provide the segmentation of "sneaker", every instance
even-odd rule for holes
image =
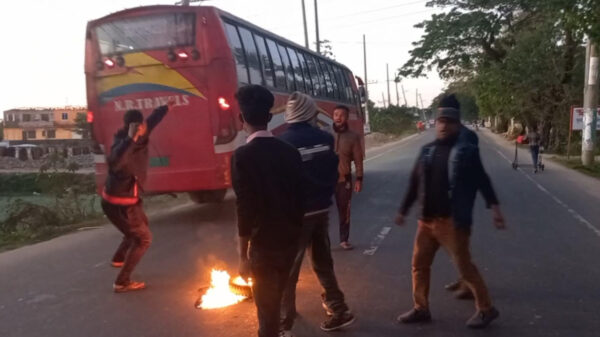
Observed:
[[[413,309],[405,313],[398,316],[397,321],[403,323],[408,324],[422,322],[427,322],[431,321],[431,315],[429,309],[419,309],[413,308]]]
[[[328,332],[338,330],[343,328],[349,326],[355,322],[356,318],[353,314],[348,311],[340,315],[336,315],[331,317],[327,320],[320,324],[320,328],[324,331]]]
[[[466,323],[467,327],[474,329],[482,329],[489,325],[492,321],[499,317],[499,311],[493,307],[488,310],[484,311],[477,311]]]
[[[348,242],[341,242],[340,245],[344,250],[352,250],[354,247]]]
[[[472,292],[468,287],[464,286],[465,287],[461,287],[455,294],[455,298],[457,299],[466,300],[470,300],[474,299],[474,296]]]
[[[327,316],[333,316],[333,311],[329,308],[325,302],[322,302],[322,306],[323,308],[326,312]]]
[[[142,282],[130,281],[129,283],[125,285],[113,284],[113,289],[115,293],[121,293],[125,292],[136,291],[145,289],[146,286],[144,282]]]
[[[459,280],[456,281],[451,283],[444,286],[445,290],[450,291],[455,291],[461,288],[462,282]]]
[[[124,266],[124,262],[112,261],[111,264],[111,266],[116,268],[120,268]]]
[[[295,335],[290,331],[292,330],[281,330],[280,332],[279,330],[279,335],[277,336],[282,337],[295,337]]]

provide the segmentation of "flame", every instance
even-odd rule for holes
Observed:
[[[236,304],[247,298],[244,296],[238,295],[230,291],[229,280],[230,282],[230,275],[225,271],[217,270],[213,269],[211,272],[211,286],[202,297],[199,307],[203,309],[212,309],[225,307]],[[240,276],[236,277],[232,282],[239,285],[251,285],[251,280],[249,284],[244,281]]]

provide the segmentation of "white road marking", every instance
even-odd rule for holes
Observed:
[[[371,242],[371,246],[370,248],[363,251],[363,254],[371,256],[374,255],[385,238],[387,234],[391,231],[391,227],[383,227],[380,232]]]
[[[543,192],[553,199],[556,203],[564,208],[577,220],[584,225],[600,238],[600,228],[593,225],[586,219],[571,208],[564,202],[557,197],[549,191],[543,186],[534,179],[522,169],[518,167],[518,171],[521,173],[536,186],[539,190]],[[500,150],[496,150],[496,152],[510,163],[512,163]]]

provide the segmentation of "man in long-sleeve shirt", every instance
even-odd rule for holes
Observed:
[[[477,312],[466,324],[471,328],[482,328],[498,317],[499,313],[492,305],[486,285],[478,270],[471,260],[469,245],[473,206],[477,190],[481,191],[488,206],[493,209],[494,223],[498,229],[505,229],[504,220],[489,178],[483,167],[477,146],[466,129],[460,123],[459,105],[453,95],[444,99],[440,105],[436,125],[437,139],[421,149],[411,175],[409,188],[396,220],[397,225],[403,225],[405,216],[415,201],[419,200],[421,207],[412,263],[414,309],[398,317],[399,321],[407,324],[431,320],[428,298],[430,278],[430,268],[436,253],[440,246],[444,247],[452,257],[462,279],[474,294]]]
[[[335,108],[333,114],[335,137],[335,150],[339,157],[338,175],[338,181],[335,192],[336,204],[338,209],[339,221],[340,244],[343,249],[348,250],[353,248],[349,242],[350,228],[350,224],[351,202],[353,191],[357,193],[362,192],[363,176],[363,161],[364,157],[361,139],[358,134],[349,129],[348,121],[349,117],[349,110],[346,106],[340,105]],[[353,161],[356,169],[356,179],[353,189],[352,168]]]
[[[266,88],[256,85],[241,87],[236,95],[245,129],[250,136],[247,140],[247,144],[237,149],[232,158],[232,180],[237,199],[238,232],[239,232],[240,273],[243,278],[253,277],[253,295],[257,310],[259,325],[258,337],[277,337],[279,333],[281,300],[298,248],[305,208],[305,199],[302,161],[300,153],[291,145],[274,137],[267,129],[267,125],[271,118],[270,110],[274,102],[274,97]]]
[[[112,267],[122,268],[113,286],[114,292],[124,292],[145,289],[145,283],[130,280],[131,273],[151,244],[151,233],[148,226],[148,220],[144,212],[140,194],[147,176],[149,135],[164,117],[172,104],[170,101],[168,106],[162,106],[153,111],[151,115],[145,121],[141,112],[137,110],[128,110],[124,116],[124,127],[116,133],[110,153],[107,159],[109,169],[108,174],[102,194],[102,207],[106,216],[124,235],[123,239],[112,259]]]

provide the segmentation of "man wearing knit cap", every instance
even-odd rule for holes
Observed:
[[[332,317],[320,324],[323,331],[331,331],[340,329],[353,323],[355,319],[344,300],[344,295],[339,288],[334,271],[334,266],[330,248],[330,241],[328,232],[329,222],[328,215],[337,180],[338,158],[334,151],[334,139],[330,134],[317,128],[314,123],[317,115],[317,106],[311,97],[299,92],[294,92],[289,98],[285,114],[285,119],[288,124],[288,129],[279,137],[298,149],[302,157],[305,180],[305,194],[306,206],[299,249],[290,276],[284,295],[282,303],[282,336],[288,337],[296,316],[295,297],[296,286],[305,251],[309,249],[313,269],[324,291],[322,295],[323,306]]]
[[[493,209],[493,222],[497,229],[505,229],[504,219],[498,205],[498,201],[488,176],[482,164],[476,140],[461,124],[459,105],[453,95],[443,98],[437,113],[436,132],[436,140],[424,146],[421,150],[411,175],[409,187],[396,219],[396,223],[400,226],[404,225],[406,215],[415,201],[419,200],[421,206],[412,259],[413,309],[399,316],[398,320],[403,323],[417,323],[431,320],[428,301],[431,267],[436,253],[440,246],[445,248],[451,256],[463,282],[469,287],[475,298],[476,312],[467,323],[468,328],[484,328],[499,316],[499,312],[493,306],[485,283],[477,268],[472,262],[469,245],[474,201],[478,190],[482,193],[489,208]]]
[[[340,160],[338,169],[339,175],[335,194],[339,217],[340,246],[346,250],[350,250],[354,247],[349,243],[350,227],[350,218],[351,200],[353,192],[359,193],[362,189],[363,175],[363,150],[360,136],[356,133],[349,129],[348,121],[349,117],[349,110],[346,106],[340,105],[335,108],[333,114],[335,137],[335,150],[338,155]],[[356,169],[356,179],[353,189],[352,168],[353,161]]]

